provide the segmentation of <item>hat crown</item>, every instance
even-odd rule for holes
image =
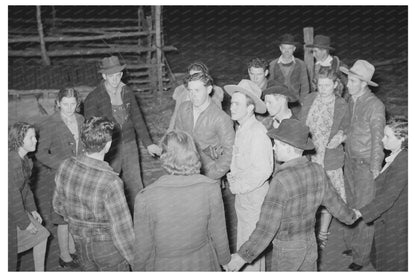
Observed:
[[[238,84],[237,86],[242,88],[252,93],[259,98],[261,97],[262,92],[260,88],[253,82],[250,80],[246,79],[242,79]]]
[[[371,80],[375,71],[375,67],[367,61],[363,60],[357,60],[354,64],[350,69],[351,72],[361,77],[365,80]]]
[[[111,56],[109,57],[103,58],[101,63],[101,67],[102,69],[106,69],[111,68],[117,66],[121,66],[121,65],[117,56]]]
[[[316,35],[314,39],[314,42],[312,42],[316,45],[329,46],[331,45],[331,42],[330,37],[322,35]]]
[[[295,36],[290,34],[283,34],[280,38],[279,44],[289,44],[293,45],[297,44],[296,39],[295,41]]]
[[[283,119],[278,128],[270,130],[267,134],[271,138],[280,140],[293,146],[302,149],[313,149],[313,145],[309,137],[309,127],[308,127],[298,120],[294,119]]]

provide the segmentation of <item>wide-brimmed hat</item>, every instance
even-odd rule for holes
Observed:
[[[290,145],[303,150],[311,150],[315,148],[313,143],[309,135],[309,128],[297,119],[283,119],[280,124],[279,127],[268,131],[267,135],[273,139],[277,139]]]
[[[299,43],[296,41],[295,36],[294,36],[290,34],[283,34],[278,40],[279,47],[281,44],[285,44],[294,45],[295,47],[298,46]]]
[[[117,56],[111,56],[109,57],[103,58],[100,65],[99,73],[108,74],[113,74],[119,72],[120,72],[127,66],[125,65],[121,65],[119,60]]]
[[[316,35],[314,38],[313,44],[309,44],[305,45],[305,47],[312,48],[316,47],[317,48],[328,49],[333,50],[335,49],[331,46],[331,42],[330,37],[322,35]]]
[[[279,94],[287,97],[288,98],[288,102],[294,102],[298,101],[298,97],[295,92],[287,87],[286,85],[282,84],[276,84],[264,90],[263,93],[264,97],[267,95],[275,95]]]
[[[374,86],[378,86],[378,84],[372,81],[371,80],[375,71],[375,67],[370,63],[368,61],[362,60],[357,60],[354,64],[350,69],[345,68],[347,67],[340,66],[340,71],[348,75],[350,75],[368,83],[368,85]]]
[[[253,82],[249,80],[245,79],[242,79],[239,83],[238,85],[228,85],[224,86],[224,88],[231,97],[234,93],[239,92],[244,94],[254,100],[255,104],[255,112],[261,114],[265,113],[267,109],[265,103],[260,99],[262,92],[260,88]]]

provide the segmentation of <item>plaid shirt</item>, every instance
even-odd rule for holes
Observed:
[[[55,211],[63,216],[69,223],[70,232],[76,236],[97,241],[112,240],[123,257],[131,264],[133,263],[134,254],[133,250],[134,242],[134,233],[132,219],[126,201],[123,189],[123,183],[107,162],[98,160],[82,155],[77,158],[73,157],[65,160],[60,166],[55,177],[56,187],[53,199],[53,206]]]
[[[335,189],[330,182],[324,170],[320,165],[308,161],[304,156],[290,161],[282,165],[276,173],[271,182],[270,187],[262,206],[260,217],[255,229],[247,242],[242,245],[238,252],[241,257],[250,264],[269,244],[274,237],[274,242],[282,241],[306,240],[314,232],[316,212],[320,205],[326,206],[330,213],[342,221],[348,224],[352,224],[356,218],[355,214],[352,209],[349,209],[337,193]]]

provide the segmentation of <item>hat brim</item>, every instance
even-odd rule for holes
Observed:
[[[311,138],[308,137],[306,144],[302,144],[302,145],[294,143],[294,141],[287,138],[286,138],[280,134],[278,127],[277,129],[273,129],[267,132],[267,134],[270,138],[279,140],[288,144],[294,147],[304,150],[311,150],[315,148],[315,147],[311,139]]]
[[[116,66],[109,68],[102,69],[98,70],[99,73],[106,74],[112,74],[120,72],[124,70],[126,66],[127,65],[119,65],[121,66]]]
[[[378,84],[370,80],[368,80],[357,74],[342,66],[340,66],[339,70],[345,74],[353,76],[363,81],[367,82],[367,84],[376,87],[378,87]]]
[[[283,44],[292,45],[296,47],[297,47],[301,44],[299,42],[293,41],[278,41],[278,44],[279,46]]]
[[[305,46],[305,47],[310,48],[319,48],[331,50],[335,50],[336,49],[330,46],[325,45],[313,44],[308,44],[306,45]]]
[[[229,95],[232,96],[234,93],[239,92],[244,94],[248,96],[255,101],[255,112],[261,114],[265,113],[267,110],[266,106],[262,100],[254,94],[251,92],[237,85],[227,85],[223,87]]]

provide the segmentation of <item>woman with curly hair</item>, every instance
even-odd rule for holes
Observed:
[[[16,271],[17,263],[17,254],[33,248],[33,254],[35,271],[44,271],[45,258],[47,239],[50,233],[41,225],[42,219],[38,212],[30,186],[30,178],[32,171],[32,161],[27,157],[27,153],[35,151],[37,142],[34,126],[24,122],[17,122],[9,128],[8,142],[9,146],[8,165],[8,233],[9,259],[8,263],[9,271]]]
[[[63,88],[58,92],[56,100],[57,111],[40,123],[39,132],[39,145],[36,157],[40,164],[38,183],[38,188],[41,193],[46,193],[49,199],[48,203],[42,203],[41,208],[45,205],[45,209],[48,214],[51,225],[57,225],[57,236],[60,253],[59,258],[59,266],[65,268],[78,268],[77,257],[75,253],[75,247],[73,239],[68,230],[68,225],[59,214],[53,211],[52,202],[53,192],[55,188],[55,174],[58,167],[65,159],[75,156],[84,151],[83,146],[79,138],[80,134],[81,126],[84,121],[84,117],[77,113],[81,101],[79,93],[73,88]]]
[[[160,178],[154,183],[143,190],[136,196],[134,216],[135,244],[135,260],[133,269],[137,271],[217,271],[221,270],[220,266],[229,263],[230,255],[226,229],[223,203],[220,188],[217,182],[199,174],[201,165],[200,158],[191,136],[185,132],[179,131],[173,131],[166,134],[161,141],[162,154],[160,158],[162,162],[162,166],[168,174]]]

